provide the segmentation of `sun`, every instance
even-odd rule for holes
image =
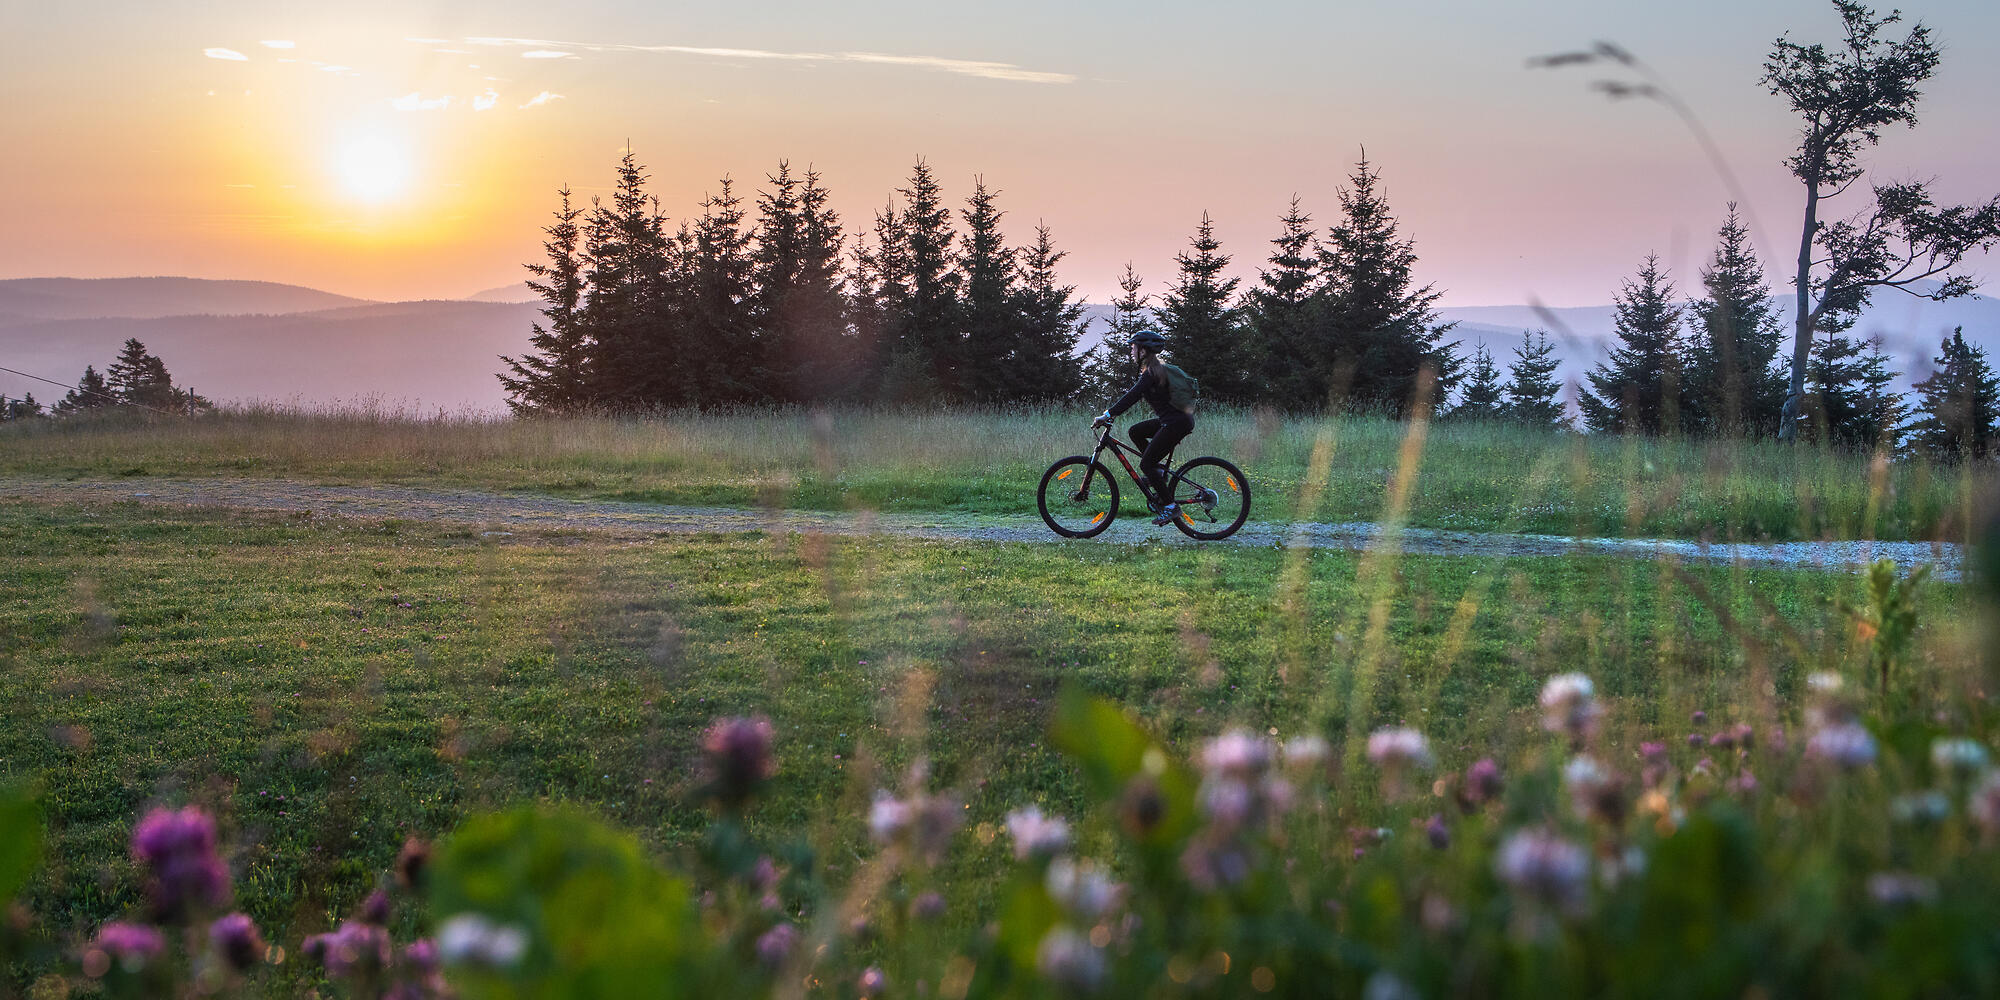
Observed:
[[[378,134],[351,140],[338,151],[336,167],[345,189],[352,196],[365,202],[381,202],[390,200],[405,192],[410,178],[409,159],[403,149]]]

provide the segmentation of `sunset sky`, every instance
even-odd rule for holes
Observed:
[[[1387,195],[1448,305],[1605,302],[1650,249],[1689,280],[1731,193],[1687,129],[1658,102],[1609,102],[1587,88],[1606,68],[1526,69],[1527,58],[1611,39],[1644,59],[1700,116],[1738,177],[1766,261],[1788,257],[1801,195],[1781,165],[1795,131],[1784,105],[1755,84],[1774,36],[1834,41],[1839,21],[1822,0],[1500,3],[1460,0],[1395,3],[1021,3],[724,4],[483,2],[6,4],[0,90],[7,98],[0,277],[169,275],[285,281],[368,298],[456,297],[520,279],[563,183],[585,196],[604,191],[628,138],[671,217],[685,216],[725,173],[750,195],[781,157],[819,168],[853,232],[925,156],[956,203],[983,174],[1018,237],[1043,219],[1072,253],[1064,274],[1100,303],[1129,259],[1157,293],[1202,211],[1210,212],[1240,274],[1253,275],[1292,193],[1324,224],[1360,147],[1382,169]],[[1914,132],[1893,132],[1869,158],[1879,179],[1935,176],[1943,199],[1977,201],[1999,192],[2000,5],[1988,0],[1936,0],[1908,10],[1934,28],[1946,51]]]

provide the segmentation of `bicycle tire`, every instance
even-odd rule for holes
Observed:
[[[1217,540],[1229,537],[1246,522],[1251,506],[1250,487],[1241,470],[1228,461],[1213,457],[1201,457],[1189,461],[1175,470],[1169,483],[1168,493],[1177,505],[1173,522],[1182,533],[1199,540]]]
[[[1045,523],[1059,535],[1072,538],[1090,538],[1107,529],[1117,516],[1120,488],[1106,466],[1086,455],[1073,455],[1054,462],[1043,475],[1037,493],[1038,508]],[[1077,472],[1084,476],[1082,489],[1072,489]]]

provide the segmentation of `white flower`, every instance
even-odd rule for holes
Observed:
[[[1406,727],[1390,727],[1376,730],[1369,736],[1366,752],[1369,759],[1385,769],[1396,769],[1404,767],[1429,767],[1433,759],[1427,740],[1420,731]]]
[[[1563,783],[1570,793],[1574,809],[1582,817],[1588,819],[1605,814],[1607,804],[1616,805],[1618,778],[1594,758],[1586,754],[1579,754],[1570,760],[1563,769]]]
[[[911,806],[885,791],[878,791],[869,812],[868,823],[872,837],[880,843],[890,843],[910,824],[913,811]]]
[[[524,930],[511,925],[499,926],[477,913],[464,913],[450,918],[439,927],[436,939],[439,957],[448,964],[473,964],[502,967],[515,965],[526,952],[528,942]]]
[[[1573,909],[1582,902],[1590,868],[1589,855],[1580,847],[1545,830],[1522,830],[1514,833],[1503,843],[1496,856],[1495,871],[1497,877],[1517,891],[1548,903]]]
[[[1961,776],[1970,776],[1978,773],[1986,767],[1989,757],[1986,747],[1975,741],[1962,738],[1941,738],[1934,741],[1931,748],[1931,758],[1934,765],[1941,771]]]
[[[1095,989],[1102,983],[1106,964],[1101,950],[1092,945],[1084,935],[1067,925],[1058,924],[1045,934],[1037,947],[1037,968],[1046,977],[1060,985],[1087,992]]]
[[[1112,881],[1100,867],[1088,860],[1080,862],[1067,858],[1058,858],[1051,864],[1045,880],[1045,886],[1051,897],[1071,913],[1086,921],[1095,921],[1119,904],[1123,894],[1123,886]]]
[[[1830,762],[1844,769],[1852,770],[1872,763],[1876,756],[1876,743],[1867,729],[1857,723],[1848,722],[1825,727],[1815,732],[1808,741],[1807,754]]]
[[[1580,673],[1568,673],[1552,676],[1546,681],[1538,699],[1544,711],[1543,727],[1550,732],[1566,733],[1576,738],[1587,736],[1595,729],[1597,719],[1601,711],[1594,698],[1594,684],[1588,676]]]
[[[1016,858],[1023,860],[1032,855],[1050,856],[1061,852],[1070,843],[1070,831],[1066,821],[1059,817],[1045,817],[1036,804],[1009,813],[1006,818],[1007,829],[1013,842]]]

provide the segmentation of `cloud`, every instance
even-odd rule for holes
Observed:
[[[1078,79],[1074,74],[1031,70],[1010,63],[866,52],[794,52],[735,48],[588,43],[494,36],[479,36],[462,39],[465,44],[499,47],[527,47],[524,58],[575,58],[575,53],[554,48],[595,52],[634,52],[688,55],[728,59],[809,62],[839,62],[893,66],[1006,81],[1046,84],[1069,84]]]
[[[553,93],[545,90],[539,93],[524,104],[520,105],[518,109],[523,110],[545,105],[553,101],[564,99],[563,95]]]
[[[490,88],[482,95],[473,97],[471,102],[475,112],[490,110],[495,107],[499,98],[498,92]]]
[[[408,112],[444,110],[450,107],[455,98],[447,95],[426,99],[417,92],[412,92],[403,96],[391,99],[390,103],[395,110]]]
[[[422,44],[433,45],[445,45],[452,44],[452,40],[439,38],[407,37],[403,41]]]
[[[450,48],[438,48],[431,50],[435,53],[440,54],[471,54],[473,50]]]
[[[259,43],[265,47],[273,49],[292,49],[296,47],[296,42],[289,40],[264,40]]]
[[[203,49],[203,53],[207,58],[229,61],[248,61],[248,56],[229,48],[212,47]]]

